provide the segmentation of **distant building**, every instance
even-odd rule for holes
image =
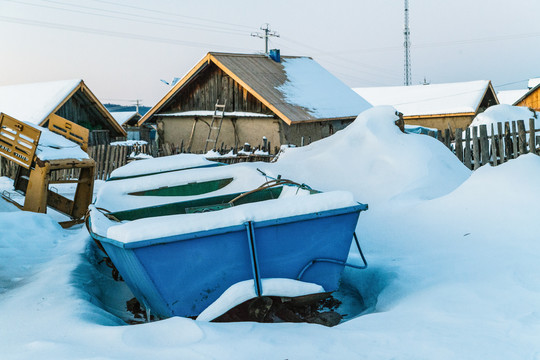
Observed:
[[[150,126],[137,126],[138,121],[140,120],[142,116],[139,112],[135,111],[116,111],[110,113],[118,123],[118,124],[124,128],[127,133],[127,140],[143,140],[149,142],[155,140],[155,129]]]
[[[249,142],[253,147],[262,143],[264,137],[271,145],[272,149],[284,144],[301,145],[302,140],[306,143],[323,138],[344,127],[355,119],[359,113],[372,106],[309,57],[281,56],[274,50],[271,56],[252,54],[209,53],[184,77],[174,85],[166,96],[162,99],[139,121],[139,125],[153,123],[157,124],[159,140],[178,146],[182,144],[187,151],[198,152],[224,146],[228,148],[238,148]],[[217,114],[223,113],[223,120],[218,119],[210,128],[216,108],[216,104],[225,105],[224,109],[218,108]]]
[[[540,111],[540,79],[531,79],[529,82],[529,86],[533,85],[529,90],[514,102],[513,105],[518,106],[522,106],[530,108],[536,111]]]
[[[112,116],[81,79],[58,81],[4,86],[0,86],[0,111],[19,120],[42,126],[47,126],[49,117],[53,115],[59,116],[91,130],[89,144],[102,143],[127,135],[123,128],[116,122]]]
[[[417,125],[440,130],[460,128],[464,129],[471,123],[475,116],[491,106],[499,103],[498,99],[490,81],[485,80],[467,82],[387,87],[377,87],[355,88],[353,90],[373,105],[391,105],[402,114],[406,125]]]

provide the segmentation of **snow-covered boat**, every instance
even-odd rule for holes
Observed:
[[[277,179],[253,190],[222,194],[221,190],[211,193],[215,196],[187,197],[180,201],[106,212],[96,206],[90,206],[88,226],[91,236],[100,244],[140,303],[158,317],[184,316],[197,317],[234,285],[249,280],[253,281],[256,296],[268,293],[263,287],[264,280],[286,279],[300,283],[317,284],[320,292],[332,292],[338,288],[340,277],[347,258],[360,212],[367,209],[367,205],[357,203],[349,192],[336,191],[323,193],[286,180]],[[301,290],[297,295],[309,294]],[[225,166],[214,169],[230,168]],[[284,294],[272,293],[277,296]]]

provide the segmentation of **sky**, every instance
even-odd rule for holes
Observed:
[[[250,35],[267,23],[280,37],[271,37],[269,48],[279,48],[283,55],[308,55],[351,87],[403,85],[404,52],[403,48],[404,1],[392,0],[368,1],[363,0],[307,1],[276,0],[271,2],[236,0],[210,0],[202,2],[163,0],[148,1],[136,0],[0,0],[0,31],[2,35],[0,69],[0,85],[82,78],[102,102],[132,104],[138,99],[142,105],[152,106],[167,92],[168,86],[160,80],[170,81],[185,74],[209,51],[255,53],[264,51],[264,40]],[[445,1],[409,0],[410,13],[412,84],[481,80],[491,80],[497,90],[525,88],[528,78],[540,77],[537,60],[540,56],[540,27],[536,16],[540,11],[540,3],[536,0],[465,0]]]

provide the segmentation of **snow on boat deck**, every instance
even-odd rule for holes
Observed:
[[[285,186],[279,199],[267,200],[263,202],[250,203],[212,212],[192,214],[183,214],[146,218],[120,223],[110,220],[92,205],[91,207],[92,231],[101,236],[106,237],[122,244],[127,244],[146,240],[163,238],[180,234],[187,234],[240,225],[250,221],[257,222],[332,210],[354,206],[358,206],[351,193],[344,191],[334,191],[309,195],[308,191]]]

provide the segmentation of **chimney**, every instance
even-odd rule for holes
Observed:
[[[280,63],[280,50],[278,49],[271,49],[269,54],[270,58],[276,62]]]

